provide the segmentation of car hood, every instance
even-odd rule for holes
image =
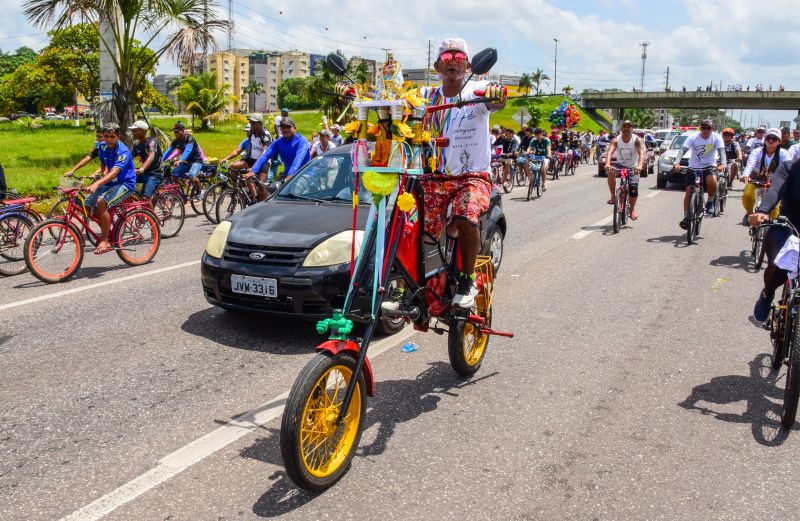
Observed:
[[[230,219],[233,223],[227,240],[232,242],[262,246],[304,248],[312,248],[323,240],[344,230],[352,229],[352,205],[345,203],[327,203],[319,204],[311,202],[280,201],[274,199],[266,203],[260,203],[250,207],[235,215]],[[364,229],[368,207],[360,207],[358,227]]]

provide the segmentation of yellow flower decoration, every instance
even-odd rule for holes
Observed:
[[[404,123],[397,123],[395,126],[399,135],[400,135],[406,138],[410,138],[413,137],[414,133],[410,126]]]
[[[403,94],[402,98],[408,102],[411,106],[416,108],[424,106],[427,102],[427,100],[421,96],[418,88],[411,88]]]
[[[426,143],[430,142],[431,138],[431,132],[429,131],[423,131],[422,133],[421,131],[420,139],[421,141]]]
[[[397,201],[397,205],[400,210],[404,212],[408,212],[412,210],[416,206],[416,202],[414,197],[410,192],[405,192],[398,197]]]
[[[395,174],[380,173],[373,171],[366,171],[363,176],[363,182],[366,189],[373,194],[381,197],[390,195],[394,189],[397,183],[397,178]]]
[[[344,132],[348,134],[354,134],[358,131],[359,127],[359,122],[358,120],[354,120],[349,123],[345,124],[343,128]]]
[[[379,135],[381,131],[381,126],[378,124],[368,124],[368,129],[367,134],[375,136]]]

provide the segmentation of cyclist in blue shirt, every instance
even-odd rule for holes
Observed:
[[[296,124],[290,117],[283,117],[280,122],[281,137],[274,141],[258,159],[250,171],[244,177],[249,178],[255,176],[262,168],[267,161],[279,156],[284,164],[284,175],[287,181],[306,163],[310,160],[310,146],[306,138],[296,132]],[[259,186],[259,199],[265,199],[267,195],[265,187]]]
[[[71,169],[64,174],[64,177],[68,177],[75,174],[74,173],[79,169],[86,165],[92,160],[98,157],[101,149],[106,147],[103,138],[103,133],[101,128],[96,131],[95,141],[94,145],[87,155],[83,158]],[[96,171],[94,175],[98,175],[102,169],[102,165],[101,168]]]
[[[131,151],[121,140],[122,131],[117,123],[108,123],[103,126],[103,139],[106,146],[100,149],[99,156],[104,172],[102,177],[91,184],[88,188],[89,193],[84,202],[85,206],[93,209],[94,216],[99,220],[101,229],[101,237],[95,250],[95,254],[107,253],[113,249],[108,239],[110,230],[111,218],[107,210],[121,202],[134,191],[136,182],[135,168]]]

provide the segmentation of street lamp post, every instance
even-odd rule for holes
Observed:
[[[557,85],[557,56],[558,44],[559,40],[556,38],[552,38],[555,43],[555,47],[554,68],[554,80],[553,95],[557,94],[556,93]]]

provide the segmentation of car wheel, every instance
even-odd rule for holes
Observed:
[[[494,227],[488,247],[488,253],[491,258],[491,260],[495,273],[497,273],[502,262],[503,250],[503,233],[499,226]]]
[[[658,189],[665,189],[667,186],[668,179],[667,178],[667,174],[661,173],[663,172],[658,172],[657,177],[657,182],[656,184]]]

